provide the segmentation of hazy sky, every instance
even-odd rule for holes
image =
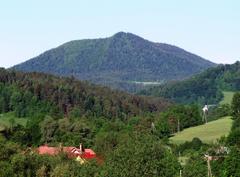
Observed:
[[[232,63],[237,60],[240,60],[240,0],[117,0],[15,0],[2,0],[0,3],[0,66],[7,67],[17,64],[38,55],[46,50],[57,46],[67,41],[86,38],[91,38],[108,37],[119,31],[131,32],[152,41],[168,43],[181,47],[191,52],[218,63]]]

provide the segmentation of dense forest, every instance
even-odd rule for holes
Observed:
[[[48,51],[28,61],[12,67],[17,70],[31,72],[40,72],[49,73],[62,76],[73,76],[81,80],[87,80],[99,84],[110,86],[113,88],[134,92],[140,89],[142,85],[134,83],[134,81],[146,82],[176,80],[189,77],[206,69],[215,66],[215,64],[200,57],[190,53],[180,48],[166,44],[156,43],[148,41],[140,37],[130,33],[119,32],[111,37],[99,39],[91,39],[71,41]]]
[[[223,98],[222,91],[240,91],[240,62],[236,62],[235,64],[230,65],[228,64],[224,65],[220,65],[215,68],[211,68],[202,73],[192,77],[192,78],[182,81],[171,82],[161,86],[157,86],[148,90],[144,90],[139,93],[145,95],[157,96],[167,98],[179,103],[192,103],[209,104],[213,104],[217,103]]]
[[[1,69],[0,80],[0,118],[10,114],[14,117],[9,120],[10,124],[8,126],[0,123],[0,176],[88,176],[144,176],[148,175],[153,176],[173,176],[178,173],[180,166],[175,156],[166,145],[167,139],[170,135],[178,130],[178,122],[181,123],[180,130],[195,125],[201,124],[198,107],[192,106],[175,105],[163,99],[155,99],[147,97],[140,97],[78,81],[72,78],[62,78],[44,74],[34,73],[23,73]],[[40,145],[47,144],[58,147],[60,143],[65,146],[78,146],[82,142],[84,146],[93,148],[99,157],[105,162],[101,165],[94,160],[85,165],[81,165],[73,160],[67,158],[65,154],[57,156],[41,156],[34,152],[34,149]],[[17,122],[19,118],[26,120],[26,124],[22,125]],[[130,166],[134,166],[135,170],[129,170]],[[142,161],[149,161],[149,164],[142,163]]]
[[[193,126],[203,124],[198,105],[187,105],[175,104],[163,99],[154,99],[150,97],[140,97],[78,81],[71,77],[65,78],[39,73],[25,73],[1,69],[0,74],[0,177],[27,177],[33,176],[40,177],[111,176],[133,176],[177,177],[181,169],[183,177],[207,177],[207,169],[206,162],[202,157],[205,152],[212,155],[222,146],[229,148],[228,154],[220,154],[219,160],[212,162],[212,173],[216,176],[226,177],[231,176],[236,177],[240,174],[239,170],[240,162],[236,158],[240,153],[239,147],[240,93],[235,93],[230,112],[233,116],[234,122],[230,136],[221,138],[217,144],[209,145],[196,138],[191,141],[179,145],[173,144],[168,140],[173,134]],[[82,165],[73,159],[69,159],[67,155],[63,153],[53,156],[36,154],[36,148],[44,143],[54,147],[66,146],[78,146],[81,142],[85,147],[92,148],[97,154],[98,159],[90,160]],[[12,115],[8,125],[1,124],[2,117]],[[184,166],[178,159],[179,154],[189,157]],[[17,120],[26,120],[26,124],[21,124]],[[226,110],[228,115],[230,110]]]
[[[49,105],[54,105],[55,111],[61,113],[63,117],[73,111],[78,112],[81,116],[85,116],[89,115],[98,117],[103,116],[109,118],[116,118],[126,119],[130,116],[134,116],[143,113],[160,111],[167,107],[170,103],[166,100],[158,98],[157,99],[153,98],[141,97],[132,95],[122,92],[113,90],[103,87],[95,86],[86,82],[81,82],[76,80],[72,77],[68,78],[62,78],[44,74],[34,73],[24,73],[0,69],[0,81],[3,88],[3,96],[2,100],[5,101],[4,110],[9,112],[14,105],[13,101],[22,107],[18,109],[23,112],[18,114],[25,114],[24,112],[28,104],[29,98],[31,98],[33,102],[37,100],[44,102]],[[34,104],[29,104],[29,105],[34,106]]]

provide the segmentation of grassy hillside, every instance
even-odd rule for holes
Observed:
[[[181,132],[177,133],[172,137],[169,139],[174,143],[179,144],[183,143],[187,141],[191,141],[194,137],[196,137],[200,138],[203,142],[207,143],[211,143],[216,141],[216,140],[222,136],[227,135],[230,131],[232,123],[232,121],[231,117],[226,117],[210,122],[207,124],[202,125],[185,129]]]
[[[224,91],[223,94],[224,95],[223,100],[219,103],[222,104],[231,104],[233,96],[235,92],[228,91]]]

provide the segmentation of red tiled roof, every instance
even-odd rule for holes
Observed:
[[[84,152],[81,157],[85,158],[86,159],[96,158],[96,153],[91,149],[85,149]]]
[[[60,152],[59,148],[51,147],[49,147],[45,145],[44,146],[40,146],[38,149],[38,153],[41,154],[55,155],[59,153]]]
[[[67,154],[69,158],[73,158],[79,156],[85,159],[97,158],[96,157],[96,153],[91,149],[84,149],[84,151],[81,155],[80,151],[81,150],[75,147],[62,147],[64,148],[56,147],[50,147],[46,145],[42,146],[41,146],[37,149],[39,154],[55,155],[59,154],[61,151],[66,153]]]

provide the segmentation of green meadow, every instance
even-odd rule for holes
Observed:
[[[221,104],[231,104],[233,96],[235,92],[229,91],[223,91],[224,98],[223,99],[220,103]]]
[[[191,141],[194,137],[198,137],[199,138],[205,143],[211,143],[216,142],[216,140],[223,136],[227,136],[230,131],[232,124],[232,120],[230,116],[228,116],[202,125],[194,127],[188,128],[178,133],[174,134],[174,136],[170,138],[170,141],[176,144],[180,144],[185,142],[187,141]]]

